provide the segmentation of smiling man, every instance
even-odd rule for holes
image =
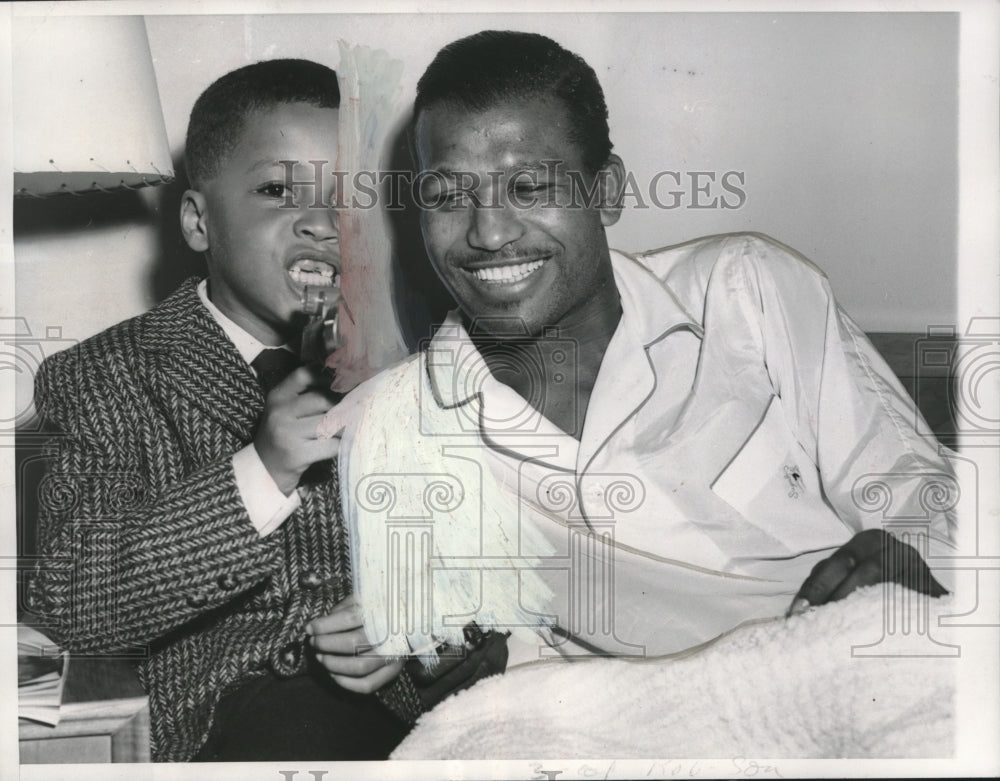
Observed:
[[[416,360],[361,389],[350,402],[368,400],[359,429],[347,428],[341,475],[404,474],[399,451],[423,453],[427,473],[448,471],[461,459],[479,458],[484,483],[462,483],[463,501],[482,508],[480,524],[502,494],[511,504],[506,539],[528,540],[539,531],[550,544],[535,572],[552,592],[537,644],[510,648],[515,662],[552,654],[660,655],[686,651],[751,620],[778,617],[841,598],[858,587],[893,579],[934,596],[945,592],[922,558],[952,551],[952,519],[921,502],[929,486],[952,486],[951,471],[911,401],[855,323],[835,304],[826,276],[794,251],[760,234],[715,236],[632,256],[609,249],[604,229],[616,222],[627,172],[611,147],[605,102],[594,72],[583,60],[542,35],[488,31],[454,42],[439,52],[418,83],[411,139],[421,183],[422,231],[430,260],[459,305]],[[895,511],[928,520],[921,552],[886,533],[880,511],[857,493],[875,479],[890,481]],[[342,489],[348,517],[362,539],[374,529],[352,478]],[[436,577],[452,576],[445,545],[460,525],[435,525]],[[536,597],[548,591],[528,582],[523,563],[509,590]],[[396,398],[419,399],[419,414],[393,410]],[[502,567],[484,551],[478,565],[485,570]],[[487,619],[496,606],[480,603],[477,615]],[[382,446],[373,422],[386,420]]]

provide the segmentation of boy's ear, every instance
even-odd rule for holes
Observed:
[[[605,228],[615,224],[621,216],[622,198],[626,180],[626,176],[623,161],[613,153],[598,174],[601,198],[600,203],[601,220]]]
[[[196,190],[188,189],[183,194],[180,206],[180,222],[182,232],[187,243],[191,249],[197,252],[206,252],[209,248],[207,202],[203,193]]]

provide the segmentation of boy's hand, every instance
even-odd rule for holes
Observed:
[[[403,661],[395,661],[371,652],[371,647],[363,628],[362,619],[355,597],[351,595],[336,606],[330,615],[312,620],[306,628],[310,643],[318,660],[340,686],[351,691],[366,694],[372,693],[397,677],[403,668]]]
[[[333,394],[323,391],[318,368],[300,367],[294,371],[267,396],[263,413],[253,444],[262,462],[281,491],[289,496],[296,488],[302,475],[311,464],[336,457],[339,447],[339,439],[318,438],[317,428],[324,415],[335,404]]]

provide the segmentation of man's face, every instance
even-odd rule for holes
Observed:
[[[584,316],[603,285],[614,285],[604,228],[617,220],[618,211],[598,205],[607,188],[614,189],[621,180],[621,162],[614,156],[601,180],[606,186],[589,205],[582,189],[593,186],[595,177],[584,172],[580,145],[569,137],[567,112],[556,98],[537,97],[498,105],[476,114],[446,104],[432,105],[421,114],[416,127],[415,147],[421,174],[422,229],[426,248],[435,268],[469,318],[512,318],[515,330],[522,321],[531,335],[539,335],[546,326],[565,326]]]
[[[208,251],[211,299],[225,314],[266,344],[281,344],[290,337],[290,325],[300,309],[305,285],[331,288],[338,285],[341,266],[336,214],[334,210],[333,172],[338,150],[338,111],[295,102],[262,110],[249,117],[237,146],[224,161],[221,172],[191,196],[201,196],[194,205],[186,200],[181,213],[188,242],[194,248]],[[289,168],[280,161],[296,161],[289,177]],[[192,205],[198,206],[197,223],[193,221]],[[305,183],[288,187],[289,180]]]

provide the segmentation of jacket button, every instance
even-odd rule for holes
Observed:
[[[301,575],[299,582],[301,587],[306,590],[315,590],[322,584],[322,580],[318,574],[315,571],[309,570]]]
[[[207,596],[203,593],[189,595],[186,599],[188,606],[192,608],[199,608],[203,607],[207,604],[208,600]]]
[[[238,586],[238,580],[231,574],[226,574],[219,577],[217,581],[217,584],[220,589],[227,591],[232,591]]]
[[[301,658],[301,651],[300,646],[295,642],[284,647],[281,652],[281,661],[289,667],[297,667]]]

